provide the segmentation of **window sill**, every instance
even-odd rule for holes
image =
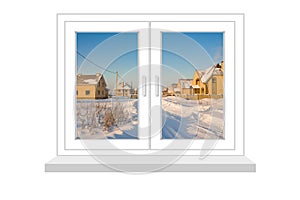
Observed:
[[[256,172],[256,164],[244,156],[208,156],[204,159],[200,159],[199,156],[183,156],[175,162],[168,164],[171,158],[173,157],[167,156],[105,156],[108,164],[104,164],[98,161],[91,156],[58,156],[45,164],[45,171],[48,172],[113,172],[117,171],[130,172],[150,172],[156,169],[158,169],[153,171],[172,172]],[[177,160],[175,156],[173,160]]]

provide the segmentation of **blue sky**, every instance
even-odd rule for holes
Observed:
[[[223,32],[205,32],[201,33],[189,32],[182,33],[172,32],[166,32],[162,34],[162,46],[163,50],[162,57],[162,84],[167,87],[172,83],[177,83],[179,78],[192,79],[195,70],[198,69],[202,70],[222,61],[223,59]]]
[[[117,33],[109,32],[107,33],[77,33],[77,51],[84,56],[94,63],[98,65],[99,67],[96,66],[87,61],[81,56],[77,54],[77,73],[88,74],[94,74],[97,72],[103,73],[109,88],[113,89],[115,85],[116,75],[113,73],[108,72],[110,71],[114,72],[118,71],[119,75],[127,82],[137,88],[138,82],[138,57],[137,48],[138,46],[137,33]]]
[[[137,49],[138,45],[138,37],[137,33],[123,33],[121,34],[109,32],[105,33],[77,33],[77,51],[99,66],[98,67],[86,61],[82,57],[77,54],[77,73],[88,74],[94,74],[97,72],[103,73],[110,89],[114,88],[115,82],[115,74],[109,72],[102,69],[103,68],[113,72],[118,71],[124,80],[135,87],[138,87],[138,70],[137,66],[138,62],[138,53]],[[179,78],[192,78],[195,69],[205,69],[210,66],[223,60],[223,33],[184,33],[168,32],[166,33],[162,33],[162,46],[163,50],[162,55],[162,84],[168,86],[172,83],[177,83]]]

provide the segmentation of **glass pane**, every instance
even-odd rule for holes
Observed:
[[[224,79],[223,42],[223,33],[219,32],[187,32],[183,33],[171,32],[162,32],[162,82],[162,139],[224,139],[224,88],[223,89]]]
[[[127,33],[122,33],[108,32],[104,33],[94,32],[76,32],[76,40],[76,93],[74,92],[76,96],[76,133],[75,137],[78,139],[137,139],[138,133],[138,96],[137,92],[138,82],[138,53],[137,49],[138,45],[138,34],[133,32]]]

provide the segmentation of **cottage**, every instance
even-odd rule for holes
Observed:
[[[224,74],[223,76],[224,68],[224,62],[222,61],[223,62],[217,64],[210,67],[206,70],[205,71],[201,70],[196,70],[194,73],[193,81],[192,82],[193,94],[196,95],[217,95],[222,96],[223,94],[224,88],[223,90],[224,82]]]
[[[177,87],[179,91],[181,96],[185,96],[193,94],[192,93],[192,83],[193,79],[179,79],[178,82]]]
[[[132,89],[132,87],[127,83],[123,82],[119,82],[117,85],[117,88],[115,90],[115,96],[123,96],[131,98],[134,93],[134,89]]]
[[[106,82],[104,78],[104,76],[99,73],[95,74],[97,75],[87,75],[77,74],[76,83],[76,95],[77,99],[104,99],[108,98],[108,93],[109,89],[107,87]]]
[[[178,90],[177,89],[177,83],[173,83],[172,85],[171,83],[168,93],[168,95],[173,96],[175,95],[176,91],[180,91]]]

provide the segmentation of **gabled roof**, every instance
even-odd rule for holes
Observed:
[[[86,75],[78,74],[77,77],[76,82],[77,80],[76,84],[79,85],[94,85],[98,84],[99,80],[101,79],[102,75],[99,74],[95,75]]]
[[[221,65],[219,64],[215,64],[217,65],[214,65],[208,68],[202,76],[201,80],[203,83],[207,83],[213,75],[223,75],[223,70],[222,72]]]
[[[190,88],[191,84],[192,86],[192,80],[194,79],[179,79],[181,89],[182,88]]]
[[[196,72],[197,72],[199,77],[201,78],[205,73],[205,70],[196,70]]]
[[[132,89],[130,85],[127,83],[123,82],[119,82],[118,85],[117,89],[119,90],[119,89],[123,90],[124,89]]]

